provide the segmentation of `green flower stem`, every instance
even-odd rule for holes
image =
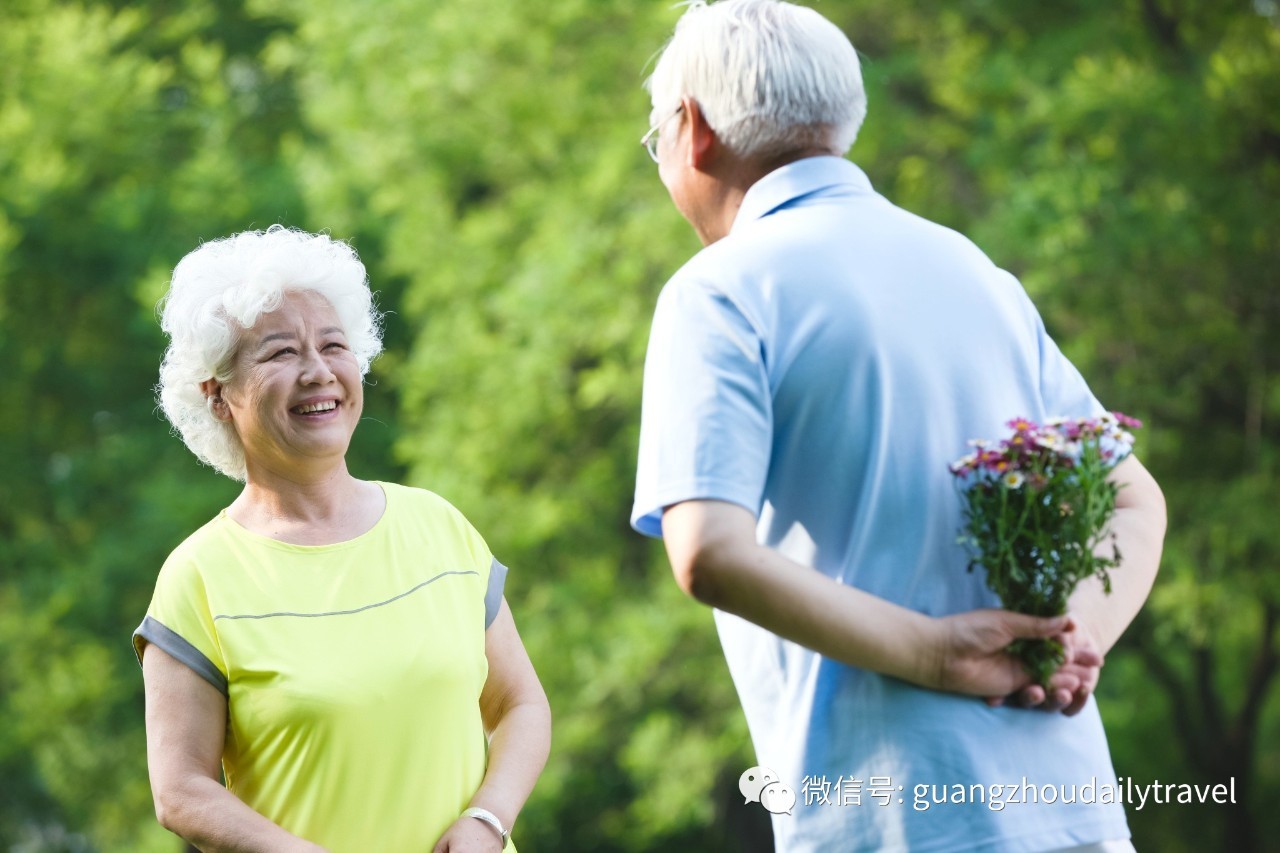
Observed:
[[[983,566],[987,583],[1007,609],[1038,616],[1056,616],[1066,613],[1070,596],[1080,581],[1096,575],[1110,591],[1109,570],[1120,564],[1118,550],[1106,555],[1102,544],[1110,536],[1108,526],[1115,509],[1116,487],[1106,479],[1112,463],[1104,459],[1096,436],[1082,437],[1079,458],[1072,460],[1043,447],[1022,444],[1015,448],[1006,444],[1007,469],[1024,475],[1020,486],[1010,487],[994,471],[973,481],[962,492],[966,517],[962,538],[974,552],[970,569]],[[1019,640],[1008,651],[1018,657],[1038,684],[1045,685],[1065,659],[1062,644],[1053,640]]]

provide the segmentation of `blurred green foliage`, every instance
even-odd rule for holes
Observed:
[[[517,829],[524,851],[740,849],[751,832],[733,784],[752,752],[706,609],[683,598],[669,578],[660,547],[628,531],[642,361],[652,303],[663,281],[698,247],[637,145],[649,108],[640,82],[679,13],[666,3],[567,0],[554,4],[299,0],[8,0],[0,9],[0,425],[0,846],[18,850],[174,850],[150,814],[139,678],[128,642],[166,552],[235,495],[235,485],[196,464],[156,413],[150,394],[163,345],[153,311],[173,264],[201,240],[279,221],[353,240],[390,315],[386,354],[376,365],[351,464],[356,474],[423,484],[457,503],[512,568],[508,597],[555,711],[554,756]],[[1234,775],[1242,804],[1129,810],[1140,849],[1259,848],[1280,829],[1271,801],[1280,793],[1280,733],[1274,704],[1280,598],[1277,456],[1280,451],[1280,28],[1275,2],[955,0],[827,0],[819,5],[860,47],[871,115],[852,154],[882,193],[911,210],[964,231],[1027,284],[1049,326],[1106,403],[1148,420],[1138,449],[1168,495],[1172,521],[1163,572],[1147,610],[1106,664],[1100,696],[1118,772],[1137,781],[1221,782]]]

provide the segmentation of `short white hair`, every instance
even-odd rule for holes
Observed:
[[[841,30],[814,10],[775,0],[726,0],[712,4],[694,2],[679,21],[647,84],[653,104],[652,124],[676,109],[682,96],[694,99],[719,139],[737,155],[754,159],[767,159],[810,148],[822,148],[842,156],[851,148],[866,113],[866,96],[856,50]]]
[[[201,386],[206,380],[229,381],[242,331],[253,327],[261,315],[279,309],[287,292],[310,292],[321,296],[334,308],[363,377],[382,348],[381,331],[382,315],[375,307],[365,268],[350,244],[275,224],[264,231],[248,231],[204,243],[181,259],[173,273],[168,291],[160,303],[161,325],[169,338],[156,391],[160,407],[190,450],[202,461],[231,478],[243,481],[247,475],[243,448],[232,424],[215,418]]]

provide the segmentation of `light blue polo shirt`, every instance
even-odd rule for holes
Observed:
[[[784,166],[751,186],[729,236],[701,251],[669,281],[658,300],[647,358],[633,527],[660,537],[662,508],[687,499],[716,499],[739,504],[757,515],[759,541],[831,578],[936,617],[998,603],[955,540],[961,524],[960,501],[947,465],[966,452],[970,438],[1002,438],[1012,417],[1088,416],[1103,411],[1082,378],[1056,347],[1018,281],[961,235],[896,207],[874,192],[860,168],[841,158],[819,156]],[[1094,701],[1075,717],[1016,709],[990,709],[977,699],[932,692],[834,661],[718,610],[715,620],[761,765],[774,769],[798,794],[795,811],[772,820],[779,850],[1039,851],[1128,836],[1122,805],[1098,803],[1116,779]],[[822,782],[835,786],[839,798],[822,797]]]

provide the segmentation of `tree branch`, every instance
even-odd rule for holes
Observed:
[[[1249,754],[1252,759],[1252,746],[1261,712],[1272,682],[1280,668],[1280,657],[1275,648],[1276,631],[1280,624],[1280,608],[1273,602],[1266,602],[1264,606],[1264,618],[1261,643],[1250,669],[1245,699],[1242,705],[1237,724],[1243,737],[1248,740],[1243,744],[1249,748]]]
[[[1185,47],[1179,35],[1178,28],[1178,23],[1175,17],[1161,8],[1156,0],[1141,0],[1143,15],[1148,27],[1155,36],[1158,42],[1175,54],[1182,55]]]
[[[1215,747],[1203,733],[1210,731],[1197,718],[1196,709],[1201,706],[1179,675],[1162,655],[1163,650],[1155,646],[1148,627],[1143,624],[1134,624],[1135,629],[1128,636],[1153,679],[1165,689],[1170,701],[1171,713],[1182,740],[1187,746],[1190,761],[1194,766],[1207,771],[1213,771]],[[1141,623],[1147,621],[1140,616]]]
[[[1212,649],[1208,645],[1193,647],[1191,652],[1194,678],[1196,686],[1196,694],[1201,700],[1209,730],[1220,732],[1224,730],[1227,715],[1217,691],[1214,675],[1216,667]]]

